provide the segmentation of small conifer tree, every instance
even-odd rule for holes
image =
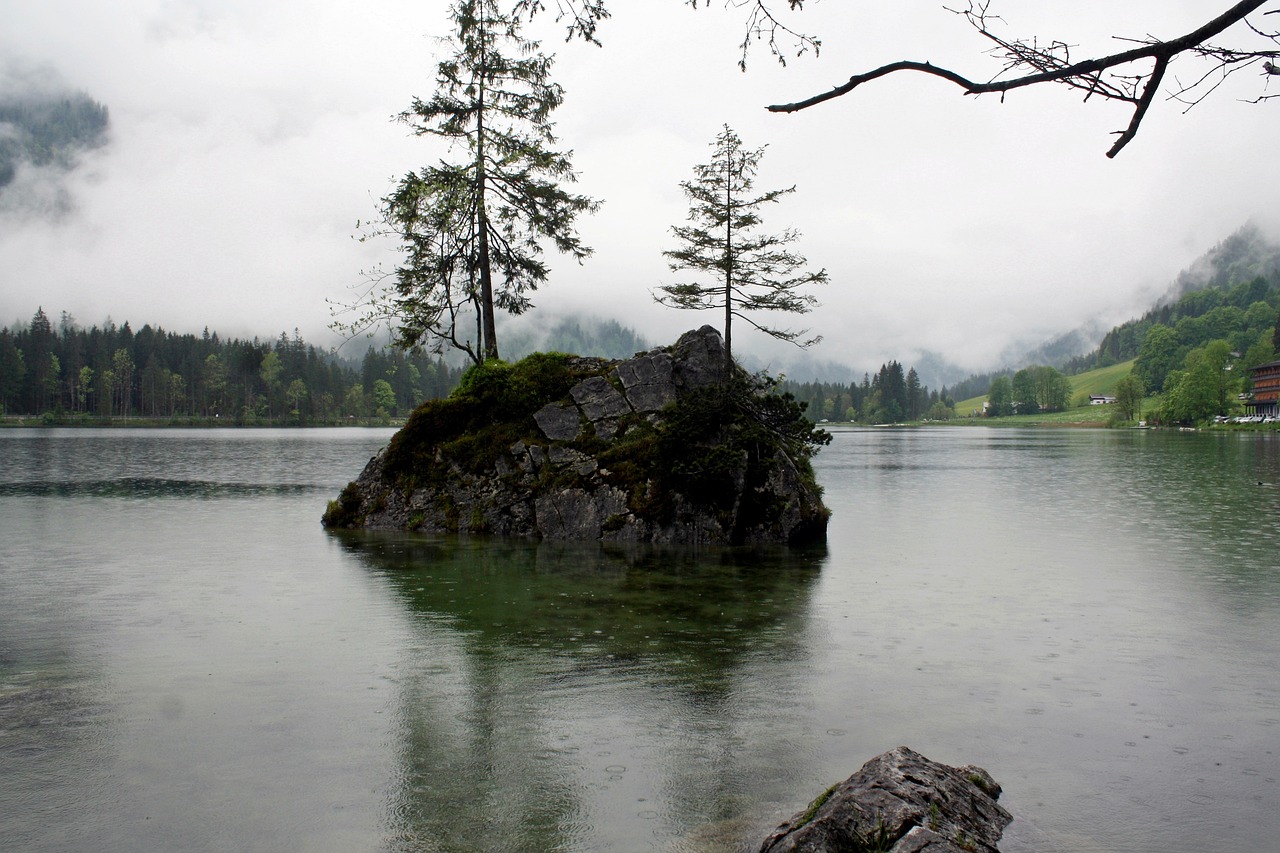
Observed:
[[[723,338],[727,358],[732,358],[732,321],[735,316],[772,337],[806,347],[819,341],[820,337],[805,339],[806,330],[793,330],[764,325],[750,315],[764,310],[806,314],[818,303],[815,297],[800,290],[806,285],[827,282],[827,271],[804,272],[805,258],[787,248],[801,236],[793,228],[774,234],[757,233],[763,207],[796,190],[794,186],[753,195],[753,184],[765,149],[748,150],[735,132],[726,125],[713,144],[713,161],[695,167],[695,178],[680,184],[691,203],[687,224],[671,228],[681,244],[679,248],[664,252],[672,272],[689,271],[696,274],[698,280],[659,286],[655,299],[662,304],[682,309],[723,309],[724,315]]]

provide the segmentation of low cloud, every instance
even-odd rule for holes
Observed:
[[[763,105],[814,93],[885,57],[926,57],[982,72],[982,46],[956,18],[925,2],[871,10],[863,4],[819,4],[801,18],[824,37],[823,55],[779,66],[759,55],[744,75],[735,66],[740,20],[731,10],[653,9],[619,2],[600,33],[603,48],[564,42],[550,17],[539,18],[536,31],[559,57],[554,74],[567,90],[557,127],[582,176],[576,189],[606,202],[581,230],[596,254],[581,266],[552,255],[553,279],[533,300],[547,321],[573,311],[614,317],[657,343],[719,317],[659,308],[651,289],[673,279],[661,255],[688,209],[678,189],[726,122],[750,145],[768,145],[758,186],[799,188],[766,216],[767,229],[799,228],[801,253],[830,272],[831,284],[816,291],[823,307],[796,322],[825,337],[811,358],[848,364],[857,374],[929,350],[972,369],[992,367],[1014,341],[1047,339],[1089,321],[1118,322],[1141,311],[1192,259],[1271,205],[1280,187],[1280,167],[1259,141],[1275,137],[1280,113],[1224,90],[1185,116],[1162,102],[1119,159],[1104,158],[1111,132],[1128,121],[1124,110],[1048,89],[975,100],[924,78],[892,80],[795,116],[768,114]],[[12,284],[0,292],[0,318],[29,318],[37,303],[96,323],[104,317],[265,338],[298,327],[308,340],[331,341],[329,300],[344,302],[366,268],[395,260],[394,247],[360,244],[352,237],[397,176],[451,153],[433,140],[409,137],[391,116],[433,89],[435,55],[447,26],[445,2],[186,0],[49,0],[17,5],[0,40],[0,92],[54,86],[85,91],[112,111],[111,145],[86,154],[66,177],[24,172],[20,199],[1,211],[0,266]],[[1188,12],[1151,0],[1110,13],[1095,3],[1080,51],[1109,44],[1100,34],[1181,30]],[[1025,24],[1046,35],[1073,37],[1076,21],[1043,10]],[[779,360],[757,336],[743,334],[737,348]]]

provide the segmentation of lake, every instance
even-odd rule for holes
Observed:
[[[815,462],[833,517],[825,548],[700,552],[324,532],[318,521],[326,503],[390,437],[389,430],[0,430],[0,849],[30,851],[737,851],[876,754],[903,743],[940,762],[983,765],[1006,789],[1002,802],[1015,815],[1003,851],[1193,853],[1273,849],[1280,827],[1280,440],[1270,435],[1052,429],[839,429]]]

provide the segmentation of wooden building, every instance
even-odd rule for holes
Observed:
[[[1280,415],[1280,361],[1273,361],[1251,368],[1251,379],[1252,389],[1245,402],[1248,409],[1255,415]]]

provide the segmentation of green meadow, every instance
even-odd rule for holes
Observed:
[[[984,424],[1031,425],[1035,424],[1089,426],[1105,426],[1115,409],[1113,405],[1090,405],[1088,401],[1089,395],[1112,395],[1117,384],[1131,371],[1134,363],[1133,359],[1068,377],[1072,391],[1072,406],[1064,411],[1026,415],[1016,415],[994,418],[980,418]],[[983,395],[956,402],[957,421],[962,423],[971,420],[974,412],[980,413],[987,396]],[[1144,404],[1144,411],[1155,403],[1155,398],[1148,397]]]

